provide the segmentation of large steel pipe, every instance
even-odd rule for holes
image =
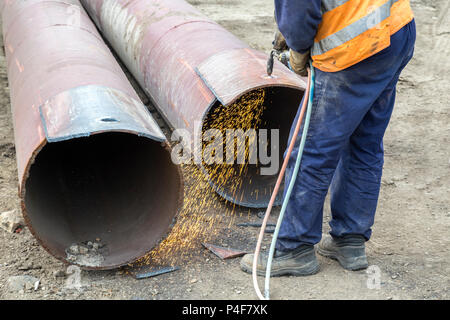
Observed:
[[[179,170],[170,160],[170,153],[164,135],[129,83],[125,75],[78,0],[4,0],[2,4],[3,31],[11,96],[21,201],[24,217],[30,230],[46,250],[60,260],[89,269],[109,269],[129,263],[151,251],[167,233],[181,205],[182,197],[182,182]]]
[[[279,129],[281,146],[279,152],[280,159],[287,144],[289,130],[306,86],[305,79],[298,77],[277,61],[274,68],[273,77],[266,77],[267,55],[252,49],[229,32],[182,0],[80,0],[83,4],[101,31],[163,115],[174,129],[187,128],[192,134],[215,116],[219,107],[226,112],[226,107],[258,89],[265,88],[265,109],[261,123],[268,129]],[[268,203],[277,175],[265,176],[259,174],[256,166],[250,166],[247,172],[237,177],[241,180],[237,189],[234,177],[230,177],[229,182],[219,183],[214,176],[210,176],[210,183],[221,196],[230,201],[244,206],[255,207],[265,207]]]

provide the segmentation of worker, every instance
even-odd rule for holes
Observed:
[[[383,138],[393,110],[397,83],[401,72],[413,56],[416,33],[414,19],[409,0],[275,0],[275,13],[279,31],[273,47],[278,50],[290,48],[290,65],[292,70],[303,76],[307,75],[308,62],[311,58],[315,69],[315,89],[312,106],[311,120],[300,168],[281,226],[272,265],[271,276],[291,275],[298,276],[310,275],[320,271],[314,247],[318,243],[317,253],[338,261],[342,267],[348,270],[360,270],[368,267],[364,243],[370,239],[379,195],[384,158],[383,147]],[[331,206],[330,234],[322,237],[323,211],[325,199],[329,189]],[[286,170],[285,183],[286,187],[291,180],[299,148],[298,138]],[[248,254],[241,260],[241,268],[247,272],[252,272],[253,254]],[[267,263],[267,253],[259,255],[257,273],[264,276]],[[291,131],[291,140],[300,109]]]

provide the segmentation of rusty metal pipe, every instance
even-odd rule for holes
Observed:
[[[140,100],[113,56],[78,0],[4,0],[0,7],[3,23],[3,32],[11,97],[19,180],[19,192],[24,216],[29,229],[47,251],[62,261],[90,269],[111,269],[134,261],[153,249],[166,234],[181,206],[182,198],[182,182],[179,168],[170,162],[170,152],[165,138],[157,124]]]
[[[241,97],[260,88],[266,88],[268,94],[266,98],[266,111],[263,116],[267,129],[280,129],[281,150],[285,149],[291,124],[294,118],[306,86],[305,79],[298,77],[276,60],[271,78],[266,73],[268,56],[251,48],[229,32],[182,0],[80,0],[104,36],[109,42],[173,129],[188,129],[192,135],[211,115],[216,108],[230,105]],[[242,176],[243,182],[238,190],[234,191],[233,185],[220,186],[210,177],[210,183],[221,196],[230,201],[248,207],[266,207],[278,175],[266,176],[259,175],[255,167],[250,167],[246,175]]]

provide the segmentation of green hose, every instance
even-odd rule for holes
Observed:
[[[308,104],[306,117],[303,130],[302,137],[300,145],[292,178],[289,184],[282,206],[272,240],[269,253],[266,272],[265,285],[265,298],[270,299],[269,295],[270,289],[270,278],[272,263],[279,232],[290,197],[297,177],[300,166],[305,144],[310,122],[314,92],[315,72],[311,62],[310,61],[311,79],[311,85]]]

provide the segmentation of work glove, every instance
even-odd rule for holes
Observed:
[[[279,30],[277,29],[273,43],[273,49],[279,52],[285,51],[289,49],[287,45],[286,40]]]
[[[303,54],[290,49],[290,64],[293,71],[297,74],[301,76],[308,76],[307,67],[310,57],[310,53],[309,51]]]

